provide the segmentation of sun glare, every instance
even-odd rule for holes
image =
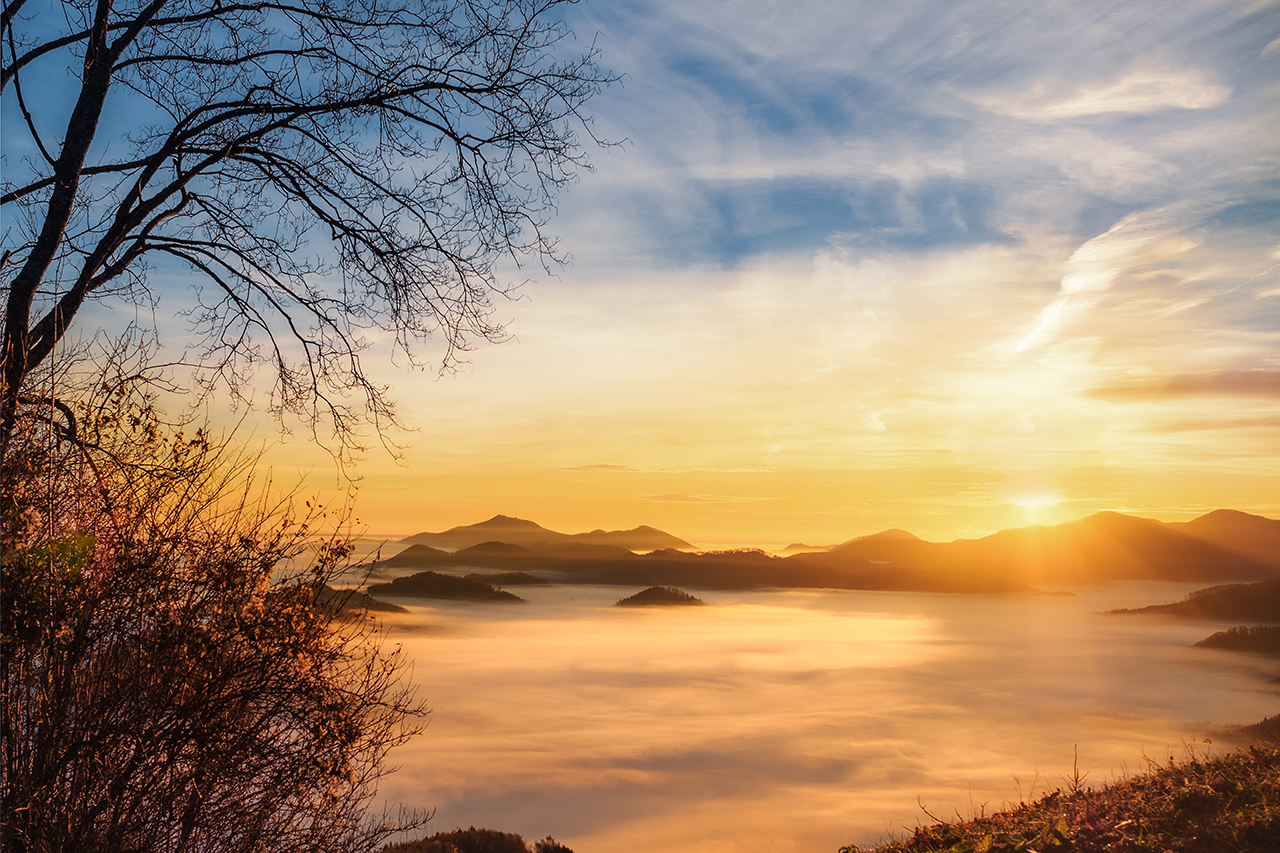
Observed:
[[[1025,508],[1036,508],[1057,506],[1061,500],[1058,494],[1050,492],[1043,492],[1039,493],[1034,493],[1022,494],[1012,497],[1009,502],[1017,506]]]

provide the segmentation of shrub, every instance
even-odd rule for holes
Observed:
[[[75,410],[76,419],[29,418],[6,444],[0,492],[0,560],[4,586],[0,658],[4,728],[0,741],[2,846],[7,851],[351,851],[375,849],[391,832],[421,824],[414,816],[365,818],[385,752],[413,733],[420,708],[397,682],[400,651],[385,652],[365,621],[345,619],[331,606],[317,606],[317,595],[347,559],[350,545],[333,538],[316,547],[311,531],[323,514],[313,506],[296,517],[289,504],[252,485],[252,459],[238,458],[200,432],[166,432],[150,408],[123,392]]]

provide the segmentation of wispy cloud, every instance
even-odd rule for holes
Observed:
[[[1220,106],[1231,94],[1231,88],[1213,82],[1205,72],[1195,69],[1169,68],[1152,68],[1128,71],[1113,81],[1090,85],[1064,95],[1043,91],[1030,91],[1002,97],[982,96],[974,100],[991,111],[1033,120],[1070,119],[1112,113],[1150,113],[1167,109],[1199,110]]]
[[[1087,394],[1103,399],[1125,401],[1203,396],[1263,397],[1280,399],[1280,370],[1257,369],[1246,371],[1221,371],[1163,377],[1155,377],[1111,383],[1090,389]]]

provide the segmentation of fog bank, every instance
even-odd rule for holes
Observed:
[[[1279,663],[1239,654],[1188,647],[1222,624],[1102,615],[1103,609],[1175,600],[1192,585],[1137,583],[1075,590],[1077,597],[989,597],[863,592],[698,593],[711,607],[631,610],[610,606],[635,590],[616,587],[520,588],[528,605],[486,606],[397,599],[413,613],[388,619],[390,643],[402,643],[415,663],[412,677],[433,710],[426,733],[391,755],[399,770],[384,781],[382,793],[390,802],[437,809],[431,832],[475,824],[541,837],[549,833],[581,853],[749,851],[830,851],[930,822],[919,803],[938,816],[968,815],[1063,785],[1077,743],[1081,768],[1095,784],[1176,754],[1215,725],[1254,722],[1277,711]]]

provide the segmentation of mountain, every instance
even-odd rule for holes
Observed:
[[[1016,580],[1031,584],[1079,584],[1124,579],[1196,581],[1257,580],[1280,576],[1280,565],[1273,565],[1157,521],[1111,512],[1101,512],[1080,520],[1055,526],[1032,526],[1001,531],[978,540],[958,540],[948,543],[930,543],[900,531],[888,531],[851,540],[822,554],[804,554],[797,557],[834,566],[848,559],[858,559],[928,572]]]
[[[635,551],[650,551],[671,548],[682,550],[695,550],[694,546],[685,541],[665,532],[646,525],[641,525],[629,530],[606,531],[600,528],[586,533],[572,534],[571,538],[578,542],[589,545],[604,545],[624,548]]]
[[[507,572],[532,572],[556,582],[638,586],[691,586],[706,589],[812,588],[927,591],[966,593],[1030,593],[1036,590],[1022,581],[979,572],[969,576],[918,568],[883,565],[847,556],[837,562],[820,563],[805,559],[819,555],[776,557],[754,549],[691,553],[670,548],[639,555],[619,547],[600,557],[591,552],[608,546],[580,546],[580,550],[561,548],[536,550],[498,543],[486,543],[450,553],[414,546],[389,560],[374,565],[375,570],[394,563],[400,568],[466,569],[483,568]],[[381,595],[395,594],[388,588],[371,587]]]
[[[1199,517],[1189,522],[1171,523],[1166,526],[1235,553],[1250,557],[1265,564],[1280,567],[1280,521],[1234,510],[1220,509]]]
[[[451,557],[450,552],[433,548],[419,544],[415,544],[387,559],[376,561],[375,567],[414,567],[428,563],[440,558]]]
[[[819,552],[829,550],[829,546],[812,546],[797,542],[790,544],[778,552],[779,553],[788,555],[796,553],[809,552]]]
[[[497,541],[529,548],[577,545],[592,546],[606,546],[634,551],[649,551],[667,548],[694,550],[693,545],[668,533],[646,525],[627,530],[606,531],[602,529],[576,534],[565,534],[545,528],[532,521],[500,515],[476,524],[455,527],[439,533],[424,532],[402,539],[401,543],[431,546],[439,549],[458,550],[491,541]]]
[[[420,542],[375,565],[375,569],[489,569],[504,572],[532,572],[559,583],[692,587],[710,589],[819,588],[996,594],[1036,592],[1039,586],[1084,584],[1126,579],[1222,582],[1280,579],[1280,565],[1267,559],[1276,521],[1227,510],[1178,525],[1107,511],[1065,524],[1008,529],[980,539],[941,543],[925,541],[903,530],[893,529],[852,539],[829,549],[775,557],[755,549],[690,553],[673,544],[642,555],[613,543],[639,531],[649,537],[645,544],[657,544],[665,534],[650,528],[569,536],[545,529],[532,522],[500,516],[477,525],[411,537],[458,549],[450,552]]]

